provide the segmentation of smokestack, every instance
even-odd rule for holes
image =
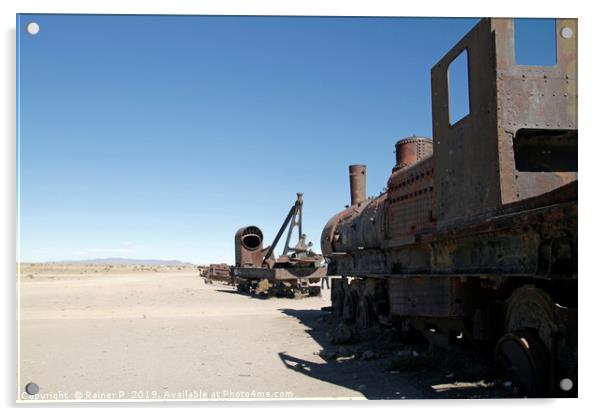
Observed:
[[[362,203],[366,198],[366,165],[350,165],[349,168],[350,190],[351,196],[351,206],[353,206]]]

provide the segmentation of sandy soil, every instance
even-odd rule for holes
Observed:
[[[132,399],[317,398],[418,398],[437,397],[436,389],[426,386],[413,373],[385,372],[382,360],[324,359],[318,353],[329,346],[326,334],[332,327],[328,313],[319,309],[329,304],[329,291],[324,291],[322,297],[299,299],[259,299],[239,294],[227,286],[205,284],[194,267],[164,266],[141,270],[141,266],[67,265],[21,265],[20,312],[19,400]],[[39,395],[32,397],[22,392],[28,382],[39,384]]]

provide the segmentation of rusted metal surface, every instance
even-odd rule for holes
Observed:
[[[394,172],[412,165],[421,160],[432,155],[433,144],[431,138],[413,136],[399,140],[395,145],[396,163],[392,170]]]
[[[241,268],[236,268],[233,272],[233,276],[238,279],[255,280],[260,280],[265,279],[269,282],[290,281],[295,281],[298,279],[307,279],[312,283],[318,283],[319,279],[326,276],[326,267],[315,267],[311,267],[273,268],[272,269],[251,267]]]
[[[557,19],[557,64],[551,67],[519,65],[515,64],[514,19],[484,19],[432,68],[432,100],[435,166],[437,171],[435,186],[437,196],[436,217],[442,227],[472,216],[494,211],[509,203],[545,193],[577,179],[576,152],[577,142],[577,24],[575,19]],[[449,115],[448,74],[449,64],[464,51],[468,51],[470,114],[451,126]],[[567,40],[559,34],[566,27],[572,28],[573,36]],[[562,163],[565,158],[572,159],[574,163]],[[531,159],[531,165],[520,162]]]
[[[303,197],[303,193],[297,193],[297,199],[289,211],[272,244],[266,250],[264,257],[263,262],[271,266],[274,264],[274,260],[270,259],[287,226],[289,227],[282,255],[279,259],[280,262],[287,261],[284,257],[285,257],[292,253],[293,254],[292,259],[303,258],[303,253],[310,253],[311,242],[307,245],[305,241],[306,237],[302,230],[302,217]],[[293,247],[290,246],[294,228],[297,228],[298,234],[298,243]],[[296,255],[295,253],[301,254],[301,256]]]
[[[338,252],[326,254],[331,258],[329,265],[329,275],[363,275],[389,277],[425,274],[437,275],[460,273],[482,275],[500,273],[556,277],[576,277],[577,265],[577,205],[573,202],[552,203],[562,201],[570,196],[569,188],[576,189],[576,183],[546,195],[519,202],[517,206],[511,206],[493,216],[487,216],[464,223],[459,227],[439,232],[419,234],[408,244],[383,245],[380,249],[342,251],[347,247],[335,243]],[[553,256],[547,272],[543,273],[542,260],[551,257],[546,251],[551,246],[563,246],[561,252]],[[340,235],[344,235],[354,229],[344,222],[338,225],[346,228]],[[537,200],[548,204],[535,209]]]
[[[333,282],[332,300],[335,313],[342,318],[363,327],[372,322],[401,322],[422,332],[429,341],[441,345],[450,345],[461,340],[494,342],[502,338],[502,352],[516,360],[531,359],[516,348],[517,335],[529,331],[528,339],[543,346],[541,354],[550,355],[553,367],[549,374],[537,366],[525,369],[520,376],[525,385],[542,387],[528,379],[530,371],[552,391],[560,376],[576,375],[577,239],[577,21],[572,19],[556,19],[557,64],[552,66],[531,66],[515,64],[514,19],[483,19],[431,69],[432,90],[433,142],[426,138],[409,138],[396,142],[396,159],[385,192],[374,198],[357,198],[354,192],[356,177],[351,175],[352,204],[329,220],[321,235],[322,251],[328,261],[328,275],[345,277]],[[554,345],[533,332],[525,310],[514,310],[521,325],[504,326],[502,304],[513,296],[536,293],[523,289],[524,285],[538,287],[567,318],[554,336],[559,343]],[[469,114],[452,124],[450,120],[448,73],[450,65],[462,52],[467,52],[469,83]],[[537,324],[538,329],[552,324],[548,319]]]
[[[366,165],[350,165],[349,168],[350,190],[351,198],[351,206],[355,206],[360,204],[365,201],[366,197]]]
[[[558,63],[552,67],[533,67],[514,64],[514,28],[512,19],[484,19],[432,68],[434,144],[432,156],[429,138],[411,137],[397,142],[395,164],[385,192],[376,198],[364,200],[353,195],[358,176],[352,173],[365,169],[363,165],[350,166],[351,207],[333,216],[324,229],[321,240],[323,253],[331,258],[330,267],[333,273],[360,273],[391,275],[402,273],[437,273],[476,272],[484,266],[483,274],[496,269],[510,273],[533,273],[543,236],[540,231],[559,219],[553,215],[553,209],[534,218],[530,231],[522,232],[520,227],[527,225],[528,214],[501,218],[508,213],[546,207],[558,202],[558,195],[565,195],[565,202],[576,201],[566,188],[576,189],[577,167],[571,158],[577,141],[576,105],[576,22],[565,19],[557,20],[557,31],[570,27],[574,36],[567,38],[557,35]],[[470,113],[450,126],[447,72],[450,64],[463,51],[468,51]],[[556,234],[564,234],[564,240],[576,241],[576,230],[571,229],[573,213],[565,210],[566,224],[560,224]],[[470,241],[469,232],[491,240],[486,251],[478,249],[476,241]],[[449,240],[448,230],[459,234],[444,252],[431,242]],[[504,259],[483,266],[498,254]],[[518,191],[512,196],[506,192],[509,185]],[[570,256],[576,257],[576,246],[571,243]],[[514,150],[524,153],[515,158]],[[555,167],[562,171],[549,171]]]
[[[232,284],[231,270],[231,266],[224,263],[218,264],[210,264],[202,275],[207,283],[217,282],[221,282],[225,283]]]
[[[385,207],[387,220],[386,225],[387,239],[391,240],[398,239],[407,239],[418,234],[433,232],[436,224],[433,210],[434,194],[434,169],[432,157],[428,157],[420,162],[394,172],[389,179],[387,186],[387,198]]]
[[[577,362],[577,352],[573,346],[577,344],[576,335],[576,314],[570,313],[570,309],[558,306],[549,293],[532,285],[525,285],[514,292],[505,303],[504,307],[505,311],[503,323],[506,334],[498,341],[496,346],[495,357],[500,367],[520,382],[523,391],[531,397],[549,396],[550,392],[550,380],[557,371],[556,365],[562,366],[572,380],[577,381],[576,373],[569,370],[570,364]],[[554,360],[550,355],[551,350],[560,359]]]
[[[241,227],[236,233],[234,238],[235,246],[235,264],[237,267],[260,266],[263,262],[263,233],[258,227],[254,226]]]
[[[320,279],[326,276],[326,268],[323,256],[314,252],[311,244],[303,232],[302,223],[303,193],[297,193],[296,201],[289,211],[284,221],[270,246],[263,248],[263,234],[259,228],[254,226],[242,228],[235,234],[236,264],[230,272],[240,292],[263,293],[271,293],[283,289],[286,295],[295,294],[298,289],[305,294],[319,294],[319,287],[310,287],[311,284],[318,283]],[[277,259],[274,255],[275,249],[288,226],[288,230],[282,253]],[[291,241],[296,228],[297,234],[297,242],[293,245]]]

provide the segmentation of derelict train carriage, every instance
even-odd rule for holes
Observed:
[[[201,277],[203,277],[206,284],[212,284],[215,282],[220,282],[227,285],[235,285],[231,276],[231,266],[224,263],[218,264],[211,264],[206,268],[198,267]]]
[[[529,66],[515,64],[514,19],[484,19],[431,69],[434,140],[414,136],[396,143],[396,162],[384,193],[375,198],[365,199],[366,166],[350,166],[351,205],[328,221],[321,238],[322,251],[328,263],[328,276],[344,276],[333,280],[332,301],[333,313],[362,328],[379,324],[392,325],[403,331],[417,330],[433,344],[445,346],[464,343],[491,348],[500,367],[506,370],[528,396],[577,395],[577,22],[573,19],[556,19],[557,64],[553,66]],[[454,124],[449,122],[448,67],[465,50],[468,58],[470,113]],[[569,379],[575,384],[568,393],[559,390],[559,381]]]

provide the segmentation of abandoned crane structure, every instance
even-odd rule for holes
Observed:
[[[235,235],[235,264],[232,270],[232,276],[239,292],[263,295],[290,296],[308,296],[320,294],[320,287],[314,284],[319,282],[321,278],[326,276],[326,269],[322,256],[313,252],[311,242],[306,242],[306,236],[302,230],[303,193],[297,193],[297,198],[276,235],[272,244],[264,249],[263,244],[263,232],[257,226],[249,226],[239,229]],[[282,254],[276,260],[274,251],[288,226],[288,230]],[[291,241],[295,227],[298,234],[298,242],[291,247]]]

